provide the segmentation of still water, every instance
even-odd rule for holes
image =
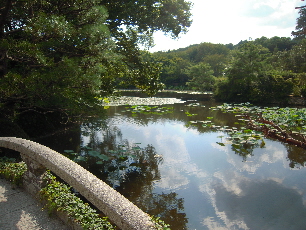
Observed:
[[[215,106],[215,102],[207,101],[178,101],[174,104],[167,104],[146,112],[135,112],[135,107],[121,105],[108,107],[106,120],[101,118],[85,123],[73,133],[68,133],[41,141],[61,152],[70,148],[82,156],[86,156],[86,152],[83,147],[87,146],[102,154],[106,159],[101,158],[98,164],[94,162],[83,162],[83,166],[87,168],[125,196],[143,210],[152,215],[159,216],[175,230],[190,229],[271,229],[279,230],[284,229],[306,229],[306,172],[304,166],[306,159],[306,151],[269,139],[264,139],[265,146],[255,146],[237,151],[227,139],[228,133],[219,129],[213,129],[204,125],[207,120],[217,126],[241,128],[233,114],[227,114],[209,109],[211,106]]]

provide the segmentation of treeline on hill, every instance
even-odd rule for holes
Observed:
[[[193,45],[188,47],[170,51],[153,53],[154,60],[162,65],[161,76],[161,80],[167,89],[185,89],[201,91],[213,91],[216,98],[225,101],[243,101],[256,102],[285,101],[289,95],[302,96],[306,97],[306,39],[292,39],[288,37],[275,37],[269,38],[263,37],[250,41],[242,41],[235,45],[231,44],[222,44],[204,43]]]

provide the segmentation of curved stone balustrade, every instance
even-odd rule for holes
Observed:
[[[28,170],[25,174],[24,185],[27,190],[34,195],[37,195],[39,190],[42,188],[42,177],[47,168],[74,188],[101,211],[113,221],[116,225],[122,229],[137,229],[142,230],[151,229],[155,229],[150,217],[120,194],[105,183],[79,165],[57,152],[47,147],[31,141],[19,138],[11,137],[0,137],[0,147],[11,149],[20,152],[22,158],[28,166]]]

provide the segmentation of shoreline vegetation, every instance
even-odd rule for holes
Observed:
[[[96,110],[106,109],[110,106],[127,105],[158,105],[178,103],[183,103],[187,100],[215,100],[212,92],[203,92],[187,90],[164,90],[160,91],[153,97],[148,96],[140,90],[126,89],[116,91],[114,96],[102,98],[96,105]],[[72,127],[79,122],[70,122],[66,124],[60,122],[55,124],[52,118],[53,114],[35,114],[35,116],[25,122],[25,118],[13,121],[4,118],[0,119],[0,136],[14,136],[29,139],[34,139],[40,138],[43,136],[47,136],[53,133],[59,132],[59,130],[65,130],[69,127]],[[264,105],[293,106],[306,106],[306,101],[304,97],[287,96],[286,104],[275,101],[276,102],[265,103]],[[38,127],[44,127],[43,131]],[[262,103],[257,103],[257,105],[263,105]],[[55,121],[59,120],[57,117]]]

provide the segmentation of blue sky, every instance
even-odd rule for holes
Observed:
[[[165,36],[161,33],[155,33],[155,46],[149,50],[153,52],[163,50],[176,49],[203,42],[219,43],[224,44],[231,43],[236,44],[241,40],[255,39],[264,36],[269,38],[274,36],[285,37],[290,37],[292,32],[295,28],[298,11],[294,7],[305,5],[305,1],[297,0],[216,0],[190,0],[194,5],[192,10],[193,18],[193,23],[186,34],[181,35],[179,39],[175,40]]]

